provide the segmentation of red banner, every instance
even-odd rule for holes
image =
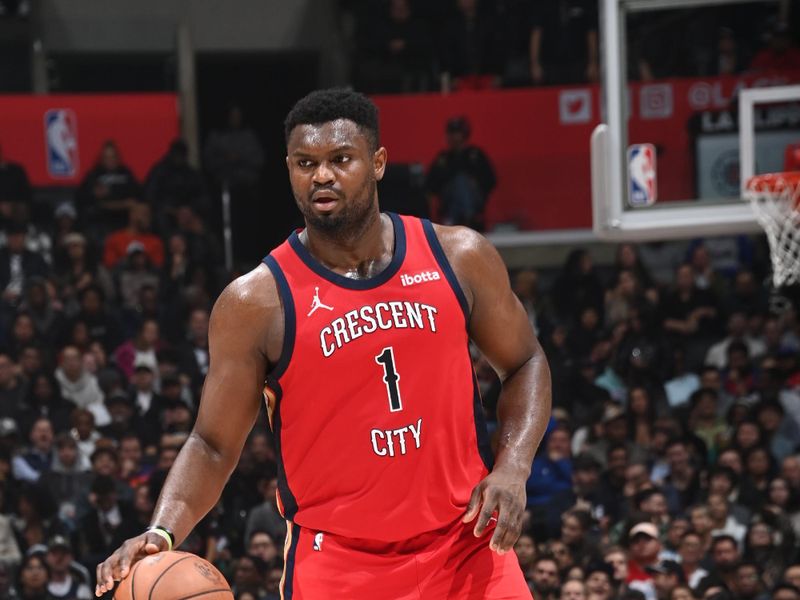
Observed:
[[[521,229],[542,229],[591,228],[591,198],[589,142],[592,130],[600,120],[598,85],[576,88],[551,88],[462,92],[445,95],[382,96],[374,98],[381,111],[382,142],[389,151],[389,161],[421,163],[428,167],[445,144],[444,126],[448,118],[457,115],[467,115],[472,127],[471,142],[481,147],[493,161],[499,182],[487,208],[488,226],[511,222]],[[750,76],[702,79],[674,79],[630,86],[630,143],[652,143],[658,151],[658,180],[659,200],[687,200],[695,197],[694,149],[688,126],[689,119],[697,113],[727,109],[739,88],[781,84],[800,81],[800,74],[759,77]]]
[[[95,165],[103,142],[113,139],[119,147],[124,163],[142,180],[152,166],[166,151],[169,144],[179,133],[177,97],[173,94],[127,94],[123,95],[51,95],[47,96],[19,95],[0,96],[0,143],[4,154],[9,160],[23,164],[34,186],[73,186],[78,184],[85,173]]]

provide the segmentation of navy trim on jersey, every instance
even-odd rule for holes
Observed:
[[[465,295],[439,241],[432,224],[428,219],[421,219],[422,225],[431,250],[458,300],[464,314],[465,322],[469,323],[469,306]]]
[[[403,263],[406,252],[406,238],[404,226],[401,219],[395,213],[386,213],[392,220],[395,238],[394,250],[392,259],[388,266],[380,273],[373,277],[365,279],[353,279],[330,270],[317,261],[299,239],[297,232],[293,232],[288,239],[289,244],[304,264],[321,277],[341,287],[356,290],[366,290],[375,288],[385,283],[395,275]]]
[[[284,373],[289,364],[293,352],[296,333],[296,314],[294,302],[287,280],[281,268],[273,256],[269,255],[262,260],[272,273],[275,279],[280,297],[282,301],[284,317],[284,334],[281,354],[277,363],[269,373],[276,381]]]
[[[301,532],[300,526],[293,522],[292,525],[292,539],[290,547],[287,553],[285,568],[284,583],[284,600],[290,600],[293,596],[293,583],[295,562],[296,552]]]
[[[473,407],[476,432],[476,437],[478,445],[478,450],[485,466],[491,472],[493,468],[494,458],[492,451],[483,409],[482,401],[476,374],[473,369]]]
[[[278,381],[271,376],[267,377],[267,384],[274,393],[276,398],[272,418],[273,435],[275,444],[277,468],[277,486],[283,508],[284,518],[288,520],[292,520],[297,512],[298,508],[297,501],[288,484],[282,453],[281,433],[282,429],[281,408],[283,394],[282,389]]]

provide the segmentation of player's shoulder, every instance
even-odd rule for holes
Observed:
[[[448,259],[452,263],[475,260],[485,256],[487,252],[494,252],[494,247],[485,237],[476,231],[464,226],[448,226],[434,223],[433,228],[437,238]]]
[[[227,314],[233,312],[268,311],[281,310],[280,298],[275,278],[270,269],[262,263],[250,271],[238,277],[228,284],[218,298],[215,307],[215,312]]]

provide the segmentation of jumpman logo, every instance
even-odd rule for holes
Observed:
[[[320,301],[319,296],[319,288],[315,286],[315,293],[313,297],[312,302],[311,309],[307,315],[309,317],[318,309],[323,308],[332,311],[333,307],[324,304]]]

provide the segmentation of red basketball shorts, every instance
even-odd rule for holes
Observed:
[[[531,595],[513,551],[500,556],[489,548],[491,528],[478,539],[473,534],[474,523],[463,524],[460,520],[444,528],[405,541],[390,544],[349,538],[307,529],[290,522],[285,550],[285,571],[281,586],[282,599],[289,600],[531,600]]]

